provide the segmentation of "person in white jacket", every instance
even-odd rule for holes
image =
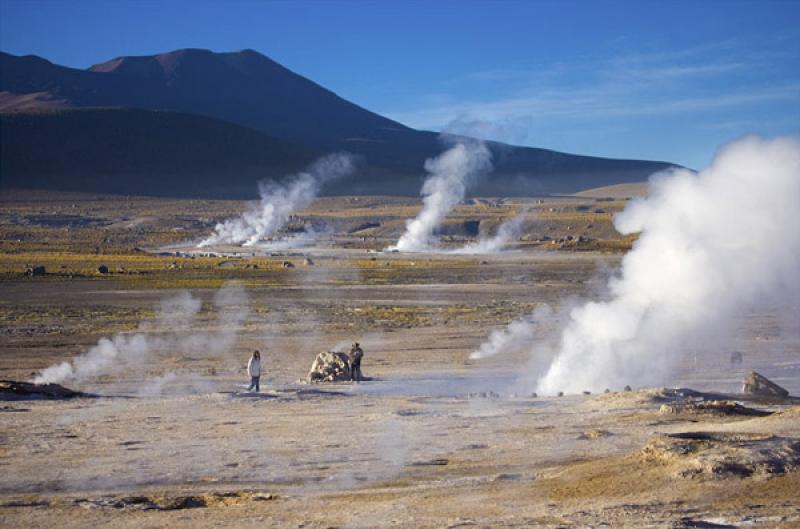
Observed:
[[[251,382],[248,391],[249,391],[255,388],[256,393],[260,391],[260,384],[259,384],[261,372],[261,356],[259,351],[255,350],[249,360],[247,368],[249,374],[251,378]]]

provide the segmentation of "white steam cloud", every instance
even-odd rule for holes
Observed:
[[[423,208],[413,220],[407,221],[406,229],[395,246],[388,249],[413,252],[425,251],[433,246],[434,230],[454,207],[464,199],[468,188],[478,176],[491,170],[491,153],[484,143],[479,141],[461,141],[437,157],[425,161],[425,168],[429,175],[420,191],[423,196]]]
[[[640,386],[662,384],[680,361],[687,348],[710,350],[725,344],[737,313],[757,305],[778,307],[797,302],[800,293],[800,139],[786,137],[769,140],[749,136],[722,148],[709,168],[697,174],[687,170],[677,170],[652,177],[648,197],[633,201],[615,220],[615,227],[623,234],[641,233],[632,250],[623,258],[620,275],[609,280],[609,300],[587,303],[571,310],[558,342],[552,348],[544,344],[534,346],[528,378],[540,394],[593,390],[628,384]],[[496,349],[490,342],[479,350],[483,356]],[[520,330],[512,328],[507,332],[519,334]]]
[[[539,327],[542,323],[551,319],[553,312],[549,306],[542,306],[537,308],[530,314],[515,320],[505,328],[493,331],[484,343],[475,351],[470,354],[469,359],[481,359],[488,358],[502,354],[506,354],[519,351],[529,347],[536,337]]]
[[[32,382],[39,384],[68,382],[78,383],[97,376],[120,374],[129,369],[145,370],[150,368],[160,354],[174,355],[189,352],[196,357],[213,357],[222,355],[232,349],[236,342],[239,328],[250,313],[246,291],[238,285],[226,285],[215,294],[213,303],[216,311],[216,320],[206,332],[193,329],[203,305],[202,301],[187,292],[182,292],[161,302],[157,315],[153,320],[142,322],[135,333],[118,333],[110,338],[101,338],[97,344],[71,361],[58,363],[43,370]],[[166,377],[175,377],[168,373]]]
[[[499,227],[495,235],[487,238],[483,238],[475,242],[450,252],[456,254],[493,254],[501,251],[512,241],[519,238],[522,232],[523,224],[526,217],[521,214],[513,218],[503,222]]]
[[[268,181],[259,183],[260,201],[239,217],[227,220],[216,225],[214,234],[199,243],[196,247],[202,247],[218,244],[240,244],[244,246],[251,246],[273,235],[289,221],[292,212],[307,207],[315,200],[324,184],[339,179],[352,173],[355,166],[353,157],[345,153],[338,153],[319,158],[304,171],[288,177],[285,182],[279,183]]]

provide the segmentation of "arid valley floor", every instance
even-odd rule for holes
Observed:
[[[490,333],[541,305],[563,306],[573,300],[602,296],[604,279],[614,272],[632,239],[616,235],[610,218],[626,204],[624,199],[587,196],[537,199],[474,200],[457,208],[441,231],[445,248],[458,246],[521,211],[529,212],[523,235],[505,252],[493,255],[383,253],[419,208],[419,200],[381,197],[325,197],[298,214],[288,231],[310,223],[321,236],[306,248],[216,248],[185,254],[221,220],[242,210],[242,202],[159,199],[19,191],[0,193],[0,379],[26,381],[49,366],[85,352],[101,339],[121,333],[170,334],[178,338],[140,362],[69,386],[98,396],[68,400],[2,400],[0,404],[0,527],[10,527],[462,528],[503,527],[800,527],[800,400],[750,400],[736,393],[748,371],[753,369],[800,395],[800,307],[741,314],[730,349],[713,355],[679,351],[680,367],[667,385],[671,388],[609,387],[609,393],[535,397],[523,382],[529,351],[512,351],[484,361],[468,358]],[[365,383],[306,384],[302,381],[319,350],[341,350],[358,340],[365,349]],[[155,316],[161,302],[185,291],[204,302],[189,326],[166,328]],[[261,394],[246,392],[245,363],[255,347],[265,355]],[[220,291],[237,292],[222,312],[214,308]],[[44,265],[44,275],[28,276],[25,270]],[[743,353],[740,365],[728,361],[733,350]]]

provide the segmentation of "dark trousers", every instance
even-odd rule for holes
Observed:
[[[252,390],[254,387],[256,391],[260,391],[260,387],[259,383],[260,379],[260,376],[252,376],[250,385],[247,390]]]
[[[357,382],[362,380],[362,374],[360,366],[361,362],[360,361],[353,362],[351,369],[351,380]]]

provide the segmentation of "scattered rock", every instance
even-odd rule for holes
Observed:
[[[6,380],[0,380],[0,400],[20,400],[39,399],[56,400],[87,397],[93,397],[94,395],[72,390],[57,384],[36,384],[32,383]]]
[[[0,504],[0,506],[5,507],[49,507],[50,503],[45,500],[12,500]]]
[[[76,504],[89,508],[105,508],[166,511],[210,507],[221,507],[242,504],[251,501],[267,501],[276,499],[276,495],[260,492],[243,491],[245,492],[213,492],[199,495],[159,496],[133,496],[117,497],[109,496],[98,498],[82,498],[75,500]]]
[[[702,401],[676,402],[662,405],[658,412],[662,414],[696,414],[731,416],[755,416],[760,417],[772,414],[766,411],[746,407],[735,402],[724,400],[711,400],[709,401]]]
[[[484,392],[472,392],[467,395],[468,398],[477,398],[492,399],[496,399],[501,398],[499,394],[493,391],[488,391]]]
[[[785,389],[771,381],[762,375],[752,370],[745,379],[742,392],[746,394],[773,397],[784,398],[789,396],[789,392]]]
[[[684,518],[679,521],[671,525],[671,529],[736,529],[736,526],[727,524],[723,524],[699,520],[693,520],[688,518]]]
[[[590,430],[592,431],[585,432],[581,434],[576,438],[579,440],[594,440],[606,437],[613,435],[613,434],[605,430]]]
[[[397,411],[396,410],[396,414],[400,416],[414,416],[426,414],[423,410],[415,409],[402,409]]]
[[[292,262],[288,261],[284,261],[281,266],[284,268],[294,268],[295,266]]]
[[[411,466],[445,466],[449,464],[449,460],[445,458],[438,458],[425,461],[420,461],[411,463]]]
[[[25,273],[26,276],[36,277],[37,276],[42,276],[46,274],[46,270],[44,266],[34,266],[26,268]]]
[[[366,230],[380,227],[382,223],[373,221],[369,221],[360,224],[356,226],[348,231],[349,234],[354,234]]]
[[[276,496],[272,494],[268,493],[253,493],[252,498],[255,501],[268,501],[276,499]]]
[[[492,481],[519,481],[523,479],[523,475],[518,473],[502,473],[494,477]]]
[[[303,262],[304,266],[312,266],[315,264],[313,260],[309,257],[306,257]]]
[[[351,379],[351,369],[349,356],[345,352],[323,351],[317,355],[312,365],[307,378],[311,382],[323,382],[346,381]]]

